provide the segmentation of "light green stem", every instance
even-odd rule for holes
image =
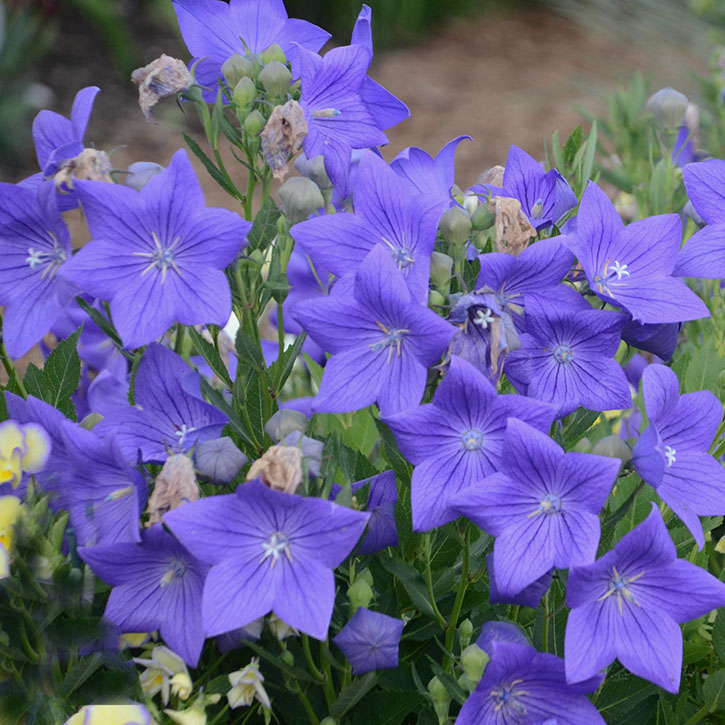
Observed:
[[[470,560],[470,528],[466,527],[464,542],[463,557],[460,585],[456,597],[446,633],[445,648],[448,653],[452,652],[458,619],[461,611],[463,602],[469,583],[468,579]],[[452,669],[453,662],[448,654],[446,653],[443,665],[443,669],[449,671]]]

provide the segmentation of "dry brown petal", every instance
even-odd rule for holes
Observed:
[[[66,191],[73,188],[73,179],[84,179],[98,181],[112,182],[111,174],[112,168],[110,157],[103,151],[91,148],[86,148],[76,157],[63,161],[54,177],[56,188],[60,191]]]
[[[497,251],[517,256],[529,245],[531,238],[536,236],[536,231],[532,226],[526,216],[522,211],[520,202],[516,199],[497,196],[488,201],[489,210],[495,214],[494,226],[496,234],[495,242]]]
[[[288,172],[288,158],[299,150],[308,131],[307,123],[301,106],[293,99],[281,106],[275,107],[265,127],[260,133],[261,147],[265,160],[272,170],[274,177],[280,181],[284,180]]]
[[[139,104],[146,119],[153,123],[158,123],[152,115],[151,110],[160,99],[170,96],[189,89],[194,84],[194,80],[183,61],[163,54],[161,56],[144,67],[134,70],[130,79],[139,86]]]
[[[181,453],[169,457],[155,480],[154,489],[149,499],[146,511],[150,516],[146,525],[150,526],[161,521],[163,515],[167,512],[186,502],[199,499],[200,493],[191,459]]]
[[[303,479],[302,468],[302,452],[297,447],[275,445],[271,447],[258,459],[251,466],[246,477],[247,481],[260,477],[271,489],[293,494]]]
[[[481,173],[476,182],[477,184],[498,186],[499,187],[503,186],[503,182],[505,167],[498,165],[496,165]]]

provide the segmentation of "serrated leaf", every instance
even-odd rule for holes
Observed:
[[[112,323],[108,320],[96,309],[90,305],[81,296],[76,296],[75,301],[89,316],[94,323],[101,329],[127,359],[132,359],[133,355],[124,349],[123,343],[118,333]]]
[[[271,243],[277,235],[277,221],[281,214],[272,198],[268,197],[254,219],[254,223],[247,237],[250,252],[256,249],[266,249]]]
[[[412,473],[412,468],[401,452],[389,427],[381,421],[376,419],[375,423],[381,438],[381,452],[383,457],[394,471],[399,482],[405,484],[410,484]]]
[[[44,373],[33,363],[29,363],[27,367],[23,383],[28,394],[43,400],[45,387],[44,380]]]
[[[261,348],[257,341],[253,339],[240,327],[236,334],[235,347],[239,362],[259,372],[266,370],[266,366]]]
[[[428,598],[427,589],[420,574],[415,568],[403,561],[394,557],[381,557],[380,562],[383,567],[396,578],[399,580],[411,600],[420,611],[431,617],[435,617],[434,611]]]
[[[269,369],[271,379],[272,377],[274,390],[276,395],[280,393],[291,373],[297,359],[301,352],[302,347],[306,339],[306,333],[302,331],[296,338],[293,344],[283,351],[282,356],[277,358]]]
[[[82,657],[66,674],[63,680],[58,688],[57,693],[60,697],[67,698],[77,689],[103,665],[103,655],[99,652],[95,652],[89,656]]]
[[[201,390],[206,399],[213,405],[227,415],[231,429],[243,442],[251,452],[256,456],[257,450],[248,433],[230,404],[224,397],[221,392],[213,388],[207,381],[201,378]]]
[[[367,673],[356,679],[342,691],[337,699],[332,705],[330,709],[330,715],[335,718],[340,718],[358,702],[375,686],[377,679],[377,673],[373,671]]]
[[[195,349],[202,357],[212,370],[216,376],[230,388],[232,387],[232,381],[226,366],[223,361],[220,354],[215,345],[209,342],[191,326],[188,330],[192,343]]]
[[[718,611],[712,630],[712,644],[716,654],[722,663],[725,664],[725,608],[723,608]]]
[[[684,392],[692,392],[702,390],[709,390],[717,395],[719,392],[717,380],[720,373],[725,367],[725,361],[719,356],[713,339],[707,339],[701,348],[694,353],[687,367],[684,380]]]
[[[708,676],[703,685],[703,695],[705,702],[711,712],[725,709],[725,670],[721,669]]]
[[[74,421],[76,420],[76,410],[71,398],[76,390],[80,381],[81,369],[80,359],[77,350],[77,346],[82,328],[78,328],[71,336],[60,342],[47,358],[43,370],[44,375],[45,393],[44,400],[62,412],[69,418]]]
[[[595,411],[586,410],[581,408],[574,413],[567,417],[562,437],[563,446],[566,450],[570,450],[580,439],[584,437],[593,426],[601,414]]]

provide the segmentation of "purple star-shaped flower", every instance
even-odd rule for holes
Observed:
[[[85,546],[140,540],[139,529],[139,517],[146,501],[147,485],[142,475],[130,467],[114,437],[99,438],[93,431],[88,431],[65,420],[61,426],[61,433],[70,462],[69,484],[64,487],[64,498],[70,511],[70,521],[79,544]]]
[[[384,414],[392,413],[418,404],[424,393],[428,368],[438,362],[455,332],[454,328],[434,313],[413,300],[395,263],[381,246],[375,245],[360,266],[354,281],[354,299],[345,294],[334,294],[322,300],[301,303],[293,308],[292,315],[321,347],[331,353],[313,409],[324,412],[342,412],[362,409],[376,402]]]
[[[592,291],[605,301],[624,308],[638,321],[645,323],[660,323],[686,321],[710,316],[706,306],[684,282],[673,275],[682,235],[680,218],[676,213],[649,217],[626,226],[605,193],[594,182],[589,182],[578,210],[575,232],[562,238],[562,242],[573,251],[583,268]]]
[[[546,574],[554,567],[564,569],[588,564],[594,561],[600,536],[599,512],[605,503],[619,472],[620,463],[618,459],[574,452],[566,453],[547,435],[512,417],[507,423],[504,445],[506,452],[497,473],[460,491],[450,505],[496,538],[493,561],[497,591],[504,596],[514,596]]]
[[[706,223],[705,227],[697,231],[687,242],[677,256],[674,273],[680,276],[718,279],[725,277],[725,161],[716,159],[688,164],[683,168],[683,179],[691,201],[696,211]]]
[[[475,643],[490,656],[492,650],[492,644],[495,642],[505,642],[524,645],[529,645],[528,640],[521,630],[511,622],[491,620],[486,622],[482,625],[480,634]]]
[[[580,309],[564,307],[548,301],[545,296],[527,293],[525,299],[527,332],[521,335],[521,349],[509,354],[503,370],[519,391],[531,397],[552,403],[557,409],[557,418],[567,415],[581,406],[593,410],[629,409],[633,402],[625,374],[613,357],[617,352],[622,327],[626,320],[625,316],[615,312],[595,310],[582,300]]]
[[[307,158],[323,155],[327,175],[343,198],[347,195],[347,177],[353,149],[365,149],[387,143],[388,139],[379,126],[361,94],[370,60],[369,52],[359,44],[335,48],[327,52],[324,58],[301,47],[298,48],[301,86],[300,104],[307,120],[308,132],[302,145]]]
[[[425,531],[453,520],[460,515],[449,504],[463,487],[482,480],[500,469],[504,456],[504,436],[508,417],[516,417],[547,433],[554,418],[554,409],[546,403],[515,395],[497,395],[496,390],[486,377],[464,360],[453,356],[447,373],[434,394],[432,403],[412,408],[384,418],[394,434],[402,452],[415,467],[412,478],[411,499],[414,531]]]
[[[77,289],[57,273],[66,264],[72,253],[69,233],[56,204],[53,182],[46,182],[33,189],[5,183],[0,184],[0,304],[6,307],[3,316],[3,336],[9,355],[14,359],[21,357],[48,332]]]
[[[725,606],[725,585],[700,567],[676,557],[676,550],[655,503],[648,518],[620,540],[614,549],[589,566],[572,568],[567,583],[567,603],[571,610],[565,631],[565,657],[567,682],[580,682],[594,675],[617,658],[625,668],[673,693],[678,693],[682,663],[682,634],[678,624],[700,617],[718,607]]]
[[[159,629],[163,640],[193,668],[197,665],[204,641],[201,617],[202,590],[209,567],[197,559],[172,536],[164,531],[162,525],[157,524],[143,532],[140,543],[125,543],[79,548],[79,554],[99,578],[114,587],[110,594],[104,615],[119,627],[122,632],[149,632]]]
[[[651,485],[690,530],[700,549],[704,546],[704,536],[699,515],[725,515],[725,468],[707,452],[722,418],[722,404],[709,390],[680,395],[680,385],[676,374],[665,365],[648,365],[642,373],[642,387],[649,426],[641,435],[634,446],[632,464],[644,481]]]
[[[451,194],[451,188],[455,181],[455,172],[454,163],[456,150],[462,140],[472,140],[470,136],[463,135],[455,138],[444,145],[435,157],[431,156],[422,149],[417,147],[409,147],[400,152],[393,160],[390,165],[395,173],[409,183],[410,187],[415,193],[432,195],[435,199],[445,205],[449,205]]]
[[[532,226],[538,230],[557,222],[564,214],[575,206],[577,202],[576,196],[560,173],[555,169],[546,172],[536,160],[523,150],[515,146],[511,146],[506,163],[502,188],[491,185],[476,185],[470,189],[476,193],[517,199],[521,204],[522,212],[527,215]]]
[[[380,157],[368,152],[360,162],[358,179],[354,197],[354,213],[329,214],[308,220],[294,226],[291,231],[293,237],[311,257],[314,263],[339,276],[356,271],[370,250],[379,245],[388,252],[405,278],[415,300],[422,304],[427,301],[430,261],[430,257],[434,247],[441,207],[440,202],[412,191],[407,183],[400,179]]]
[[[398,652],[404,621],[381,613],[371,611],[363,607],[359,607],[351,619],[333,640],[350,664],[355,675],[360,675],[373,670],[384,669],[395,669],[398,665]]]
[[[93,239],[64,265],[62,274],[93,296],[109,300],[113,320],[125,345],[132,348],[142,346],[163,335],[174,322],[191,325],[211,323],[224,326],[231,315],[231,297],[227,280],[222,270],[231,263],[243,245],[251,224],[232,211],[205,207],[203,193],[185,151],[180,149],[174,155],[168,168],[158,174],[139,192],[121,185],[90,181],[76,181],[75,188],[84,209]]]
[[[354,548],[370,516],[320,499],[308,498],[271,490],[258,479],[237,487],[235,494],[216,496],[188,503],[166,514],[163,520],[195,556],[212,565],[204,589],[202,608],[204,629],[207,636],[215,636],[246,625],[271,611],[289,625],[317,639],[326,639],[335,599],[334,570]]]
[[[490,660],[477,687],[464,704],[456,721],[456,725],[505,725],[539,723],[552,719],[559,725],[604,725],[605,721],[585,694],[596,690],[601,681],[601,677],[594,677],[578,684],[568,684],[565,678],[564,661],[554,655],[536,652],[534,648],[526,644],[497,640],[490,643],[489,648]]]
[[[219,438],[227,419],[226,415],[202,400],[200,393],[193,395],[188,390],[199,390],[201,378],[177,354],[155,343],[148,346],[138,367],[135,382],[135,407],[125,405],[108,411],[95,430],[101,433],[115,432],[121,448],[129,460],[136,461],[139,451],[144,462],[164,462],[170,453],[185,453],[198,441]]]
[[[366,485],[369,485],[367,509],[370,513],[367,532],[358,549],[359,553],[365,555],[372,554],[389,546],[397,546],[399,542],[395,518],[395,510],[397,499],[397,493],[395,475],[394,471],[386,471],[373,477],[352,483],[352,490],[353,494]],[[333,484],[330,497],[334,501],[343,488],[337,484]]]
[[[533,583],[514,595],[504,595],[499,591],[496,580],[494,566],[494,555],[491,553],[486,556],[486,564],[488,572],[489,590],[489,600],[491,604],[505,604],[521,606],[526,606],[536,610],[539,603],[551,586],[553,575],[553,569],[543,575]]]
[[[248,52],[258,54],[276,43],[288,57],[295,52],[295,43],[316,53],[331,36],[326,31],[304,20],[289,18],[282,0],[232,0],[228,3],[217,0],[172,0],[182,35],[195,63],[195,76],[198,83],[211,89],[204,92],[205,98],[213,103],[217,95],[218,83],[222,76],[221,65],[235,53],[245,56]]]

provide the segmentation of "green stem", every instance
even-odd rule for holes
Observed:
[[[177,354],[181,356],[183,352],[184,339],[185,333],[185,326],[178,322],[176,328],[176,333],[174,346],[174,350]]]
[[[337,698],[332,677],[329,654],[329,649],[326,641],[321,643],[321,662],[325,678],[323,682],[323,689],[328,707],[331,707]]]
[[[28,395],[23,383],[20,379],[8,354],[3,340],[0,340],[0,358],[2,359],[2,363],[8,375],[9,381],[11,381],[24,399],[27,399]]]
[[[469,583],[468,579],[470,560],[470,527],[466,526],[464,543],[463,558],[460,583],[451,616],[446,633],[445,648],[448,653],[452,652],[453,644],[456,632],[456,628],[462,607],[463,602]],[[449,655],[445,655],[443,669],[451,671],[453,663]]]
[[[691,717],[686,721],[685,725],[695,725],[701,721],[709,712],[709,706],[705,705],[699,710]]]
[[[427,532],[424,536],[424,547],[426,567],[426,581],[428,596],[436,620],[444,631],[447,625],[446,621],[439,610],[436,601],[433,589],[431,566],[431,534]]]
[[[283,303],[279,302],[277,306],[277,318],[278,336],[278,360],[282,360],[284,349],[284,334],[284,328]]]
[[[222,716],[226,713],[229,708],[230,707],[228,702],[227,702],[221,711],[216,715],[212,721],[210,721],[209,725],[214,725],[219,722],[221,722],[221,720]]]
[[[544,628],[543,651],[548,653],[549,649],[549,592],[547,589],[544,599]]]
[[[248,173],[247,188],[243,206],[245,219],[249,221],[253,221],[252,216],[254,191],[256,187],[256,175],[251,169]]]
[[[301,636],[303,651],[308,668],[313,677],[321,682],[324,681],[325,677],[315,663],[311,652],[308,635],[302,634]]]
[[[225,652],[219,657],[215,659],[211,666],[207,668],[203,675],[195,682],[195,686],[198,690],[205,683],[218,668],[221,664],[226,658],[229,652]]]
[[[310,721],[314,725],[320,725],[320,722],[314,711],[309,700],[306,695],[297,681],[295,681],[295,685],[301,701]]]

